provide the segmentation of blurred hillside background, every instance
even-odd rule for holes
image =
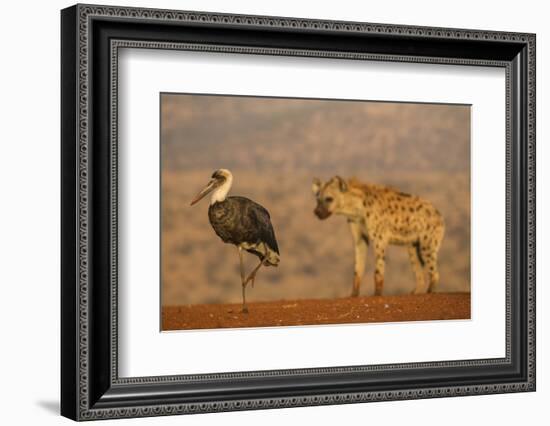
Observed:
[[[348,297],[352,287],[354,256],[352,240],[345,218],[337,215],[321,222],[313,214],[315,201],[311,191],[312,177],[325,180],[336,174],[346,177],[354,176],[364,181],[388,185],[430,200],[443,214],[447,226],[439,258],[441,278],[439,292],[470,291],[470,106],[421,104],[166,94],[161,94],[162,267],[162,305],[241,302],[241,290],[238,252],[234,246],[223,243],[215,234],[208,221],[209,198],[190,208],[190,200],[208,181],[213,171],[219,168],[229,168],[234,176],[232,195],[241,195],[252,199],[269,209],[281,252],[281,262],[279,268],[261,268],[254,288],[247,291],[247,300],[260,301],[287,299]],[[384,295],[410,293],[416,285],[405,247],[391,246],[387,252]],[[361,295],[373,294],[373,253],[370,247]],[[257,264],[257,258],[248,254],[248,269]]]

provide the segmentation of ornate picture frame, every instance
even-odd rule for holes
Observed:
[[[75,420],[84,420],[351,403],[531,391],[535,390],[535,34],[517,33],[254,16],[87,5],[77,5],[61,11],[62,91],[61,149],[62,179],[61,386],[61,414]],[[506,263],[506,357],[432,362],[343,366],[337,365],[315,368],[141,377],[118,377],[118,215],[117,127],[118,51],[123,48],[181,50],[358,60],[499,67],[506,72]]]

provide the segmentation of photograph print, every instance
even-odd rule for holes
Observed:
[[[470,227],[470,105],[216,95],[173,93],[160,93],[161,199],[161,331],[417,321],[466,320],[471,319]]]

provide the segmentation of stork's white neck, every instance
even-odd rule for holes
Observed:
[[[212,194],[211,199],[210,205],[212,205],[217,202],[221,202],[225,200],[230,189],[231,189],[233,177],[230,174],[228,177],[227,175],[225,182],[220,186],[214,190]]]

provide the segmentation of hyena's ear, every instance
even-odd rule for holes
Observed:
[[[312,191],[315,196],[316,196],[319,194],[321,187],[322,184],[319,178],[314,178],[312,184]]]
[[[345,192],[348,190],[348,186],[345,180],[339,176],[335,176],[335,178],[337,181],[339,185],[339,188],[341,192]]]

